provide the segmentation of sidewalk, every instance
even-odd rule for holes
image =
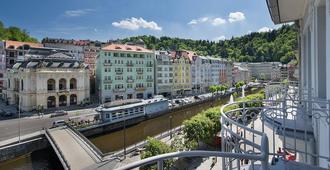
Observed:
[[[23,141],[27,139],[32,138],[38,136],[45,133],[44,132],[42,129],[41,131],[39,131],[32,133],[24,135],[22,135],[20,136],[20,140]],[[19,138],[18,136],[16,137],[9,139],[1,141],[0,142],[0,148],[10,144],[17,143],[19,142]]]

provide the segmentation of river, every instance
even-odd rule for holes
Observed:
[[[170,129],[170,123],[173,128],[181,125],[183,121],[213,106],[220,106],[224,104],[228,101],[229,97],[225,97],[212,102],[207,102],[202,104],[194,105],[188,108],[171,112],[162,116],[147,120],[136,125],[131,126],[126,128],[126,146],[132,145],[141,141],[145,140],[147,136],[154,136],[162,132],[164,132]],[[5,161],[0,163],[0,170],[7,170],[15,169],[19,170],[34,169],[43,169],[53,170],[62,169],[61,164],[51,147],[45,149],[33,152],[24,156],[16,158],[12,160]],[[103,153],[116,151],[121,149],[125,146],[123,144],[124,134],[123,130],[120,130],[106,134],[103,134],[89,139],[95,144]],[[245,92],[248,94],[250,92]]]

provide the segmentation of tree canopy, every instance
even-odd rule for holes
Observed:
[[[19,28],[17,27],[11,26],[7,28],[4,25],[0,20],[0,40],[10,40],[26,42],[38,42],[38,40],[37,39],[30,36],[28,32],[24,29]]]
[[[158,38],[154,36],[149,36],[145,35],[132,37],[119,40],[123,43],[130,42],[138,42],[140,39],[143,40],[147,48],[158,50],[191,50],[200,55],[207,55],[224,58],[234,61],[245,62],[271,62],[276,61],[284,63],[287,63],[296,58],[297,54],[297,30],[296,25],[284,25],[278,29],[275,29],[269,32],[253,32],[243,36],[237,37],[233,37],[227,40],[221,40],[217,42],[206,40],[198,40],[175,38],[164,36]]]

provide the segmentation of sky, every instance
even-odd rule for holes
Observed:
[[[154,35],[158,37],[165,36],[194,39],[211,40],[215,41],[225,39],[229,39],[233,36],[238,36],[253,32],[267,31],[280,27],[272,23],[265,0],[31,0],[27,1],[19,0],[1,1],[0,10],[0,20],[7,26],[17,26],[25,29],[33,36],[40,40],[45,37],[73,39],[87,39],[104,41],[140,35]]]

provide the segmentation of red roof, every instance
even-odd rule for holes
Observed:
[[[15,48],[13,49],[16,49],[21,46],[26,45],[30,46],[31,47],[36,47],[34,48],[39,47],[43,47],[43,44],[39,43],[25,42],[16,41],[6,40],[5,43],[5,48],[7,48],[11,46]]]
[[[148,49],[138,46],[134,45],[120,44],[110,44],[110,45],[103,47],[102,50],[120,51],[131,52],[144,52],[151,53],[152,51]]]

